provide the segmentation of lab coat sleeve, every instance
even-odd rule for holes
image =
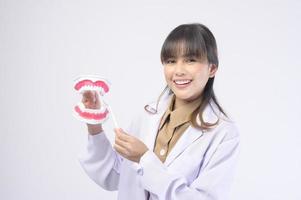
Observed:
[[[119,171],[121,159],[113,149],[109,141],[103,132],[93,136],[88,134],[88,138],[84,147],[83,151],[79,154],[78,159],[82,167],[90,178],[99,185],[103,188],[107,190],[117,190],[119,181]]]
[[[235,137],[219,144],[208,160],[200,170],[198,177],[189,185],[187,181],[183,176],[174,172],[170,172],[157,157],[153,152],[149,151],[142,157],[140,161],[141,170],[140,176],[143,187],[150,192],[154,199],[158,199],[162,200],[165,199],[182,200],[186,199],[195,200],[223,200],[228,199],[229,187],[232,181],[234,174],[234,170],[238,154],[239,138]]]

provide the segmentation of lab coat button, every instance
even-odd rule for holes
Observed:
[[[161,149],[160,152],[161,157],[162,156],[165,155],[166,152],[165,149]]]
[[[141,176],[143,176],[143,169],[141,168],[137,170],[137,174]]]

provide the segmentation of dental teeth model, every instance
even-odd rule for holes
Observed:
[[[106,80],[96,76],[81,76],[74,81],[74,88],[78,93],[82,94],[86,91],[96,91],[99,100],[101,105],[99,109],[90,109],[86,108],[84,104],[80,101],[74,108],[73,115],[79,120],[85,122],[89,124],[101,124],[108,118],[110,109],[108,105],[104,102],[103,97],[105,94],[109,92],[109,85],[107,81]]]

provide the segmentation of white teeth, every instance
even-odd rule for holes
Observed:
[[[102,87],[90,86],[84,86],[80,88],[79,93],[83,93],[83,92],[88,90],[93,91],[99,91],[102,96],[104,93],[104,89]]]
[[[186,84],[192,81],[190,80],[175,80],[174,82],[177,84],[181,85]]]
[[[80,102],[77,104],[81,111],[84,112],[95,114],[100,114],[105,112],[106,110],[106,105],[102,105],[100,109],[90,109],[86,108],[84,104],[81,102]]]

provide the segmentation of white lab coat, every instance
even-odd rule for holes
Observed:
[[[233,122],[226,120],[221,117],[220,122],[215,128],[209,131],[201,131],[191,126],[183,134],[167,157],[166,161],[162,163],[153,152],[154,144],[160,120],[168,105],[169,97],[163,99],[159,105],[158,114],[151,114],[145,111],[142,112],[126,131],[131,134],[137,137],[147,145],[149,149],[142,157],[139,164],[123,158],[114,151],[109,141],[104,133],[93,136],[87,135],[86,148],[79,154],[79,160],[81,165],[90,178],[103,188],[107,190],[118,190],[118,200],[143,200],[147,199],[147,190],[152,200],[224,200],[228,199],[229,189],[234,175],[234,171],[237,159],[239,146],[239,135],[236,127]],[[215,112],[219,113],[211,101],[212,106],[207,106],[203,116],[206,122],[215,122],[217,119]]]

